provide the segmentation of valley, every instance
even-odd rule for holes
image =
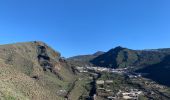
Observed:
[[[152,99],[154,100],[158,100],[163,99],[161,100],[166,100],[170,99],[169,89],[170,89],[169,87],[162,85],[151,80],[143,77],[142,76],[141,74],[131,73],[128,71],[125,70],[123,72],[122,69],[116,69],[119,71],[109,71],[109,69],[104,71],[98,70],[90,70],[82,71],[79,73],[85,74],[89,74],[89,78],[91,75],[91,79],[95,80],[93,81],[92,82],[93,85],[92,90],[92,94],[84,98],[91,98],[87,100],[148,100]],[[101,69],[103,68],[99,68],[97,69]],[[85,100],[87,99],[82,99]]]
[[[170,49],[144,50],[133,50],[121,47],[117,47],[106,52],[101,51],[90,55],[84,55],[72,57],[67,59],[62,57],[60,53],[54,50],[46,44],[37,40],[32,42],[18,43],[15,44],[3,45],[0,46],[0,84],[1,82],[0,91],[0,100],[169,100],[170,98],[170,86],[169,88],[170,81],[168,77],[169,75],[170,66],[169,61]]]

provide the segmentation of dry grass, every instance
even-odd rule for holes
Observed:
[[[61,70],[58,70],[58,74],[63,77],[64,80],[61,80],[56,77],[56,75],[48,71],[44,72],[42,68],[39,64],[37,58],[36,43],[31,42],[29,43],[22,43],[10,45],[6,45],[0,46],[0,100],[64,100],[64,98],[57,95],[57,91],[61,89],[67,89],[69,84],[72,80],[74,76],[66,66],[62,66],[58,60],[60,54],[55,54],[54,50],[49,49],[48,47],[48,52],[50,56],[51,59],[60,65],[61,66],[54,66],[56,67],[60,67]],[[36,76],[39,78],[37,79],[31,78],[33,77],[31,76]],[[52,52],[52,54],[49,53]],[[54,55],[54,57],[51,56]]]

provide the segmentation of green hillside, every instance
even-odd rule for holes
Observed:
[[[135,68],[142,67],[154,64],[161,62],[166,55],[170,54],[169,50],[162,49],[154,50],[133,50],[121,47],[117,47],[115,48],[110,50],[104,54],[97,57],[91,60],[91,64],[92,63],[95,65],[104,67],[117,68],[133,67]]]

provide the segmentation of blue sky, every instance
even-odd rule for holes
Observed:
[[[106,51],[116,46],[120,46],[127,47],[133,49],[165,48],[170,48],[170,0],[0,0],[0,44],[3,44],[19,42],[32,41],[36,40],[43,41],[52,47],[66,57],[82,54],[89,54],[94,52],[100,50]]]

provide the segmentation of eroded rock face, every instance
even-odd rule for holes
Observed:
[[[39,63],[43,68],[44,72],[45,71],[49,69],[52,73],[52,71],[53,66],[50,61],[50,57],[48,56],[47,51],[45,47],[45,46],[38,45],[37,48],[37,52],[38,56],[37,56]]]
[[[62,63],[60,55],[61,54],[53,50],[48,46],[45,44],[41,42],[35,42],[37,49],[37,58],[40,65],[43,69],[45,71],[49,70],[50,71],[56,75],[60,80],[63,80],[62,76],[58,73],[61,69],[62,67],[61,63]]]

